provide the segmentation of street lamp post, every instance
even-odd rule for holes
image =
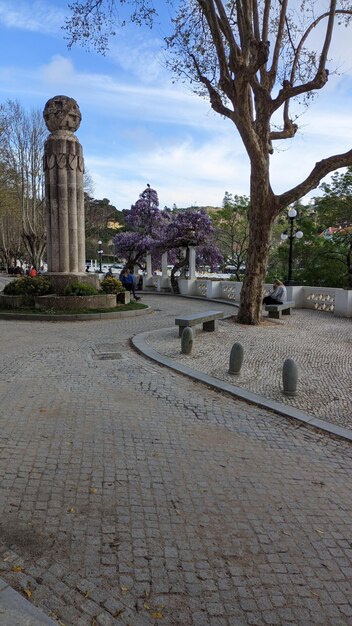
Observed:
[[[288,216],[290,223],[290,233],[287,235],[287,231],[281,234],[281,240],[284,241],[289,239],[289,251],[288,272],[288,276],[286,281],[286,285],[293,285],[292,274],[293,247],[293,242],[294,238],[299,240],[303,237],[303,233],[301,230],[297,230],[294,234],[294,221],[297,215],[296,209],[292,208],[288,212]]]
[[[99,239],[98,244],[100,249],[98,250],[99,260],[100,267],[99,268],[99,272],[102,273],[102,260],[103,250],[101,249],[102,241],[100,240]]]

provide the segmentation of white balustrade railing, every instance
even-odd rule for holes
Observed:
[[[234,301],[239,301],[240,293],[241,288],[240,290],[241,283],[239,283],[232,281],[225,281],[221,282],[221,297],[225,299],[228,299]]]
[[[197,280],[196,283],[195,288],[196,286],[196,295],[204,297],[207,297],[207,283],[210,281]]]
[[[303,305],[305,309],[306,308],[333,313],[335,308],[335,289],[333,288],[303,287],[304,301]]]
[[[295,301],[295,308],[306,308],[333,314],[344,317],[352,317],[352,290],[294,285],[287,287],[288,300]],[[179,278],[179,287],[181,295],[196,296],[206,298],[210,300],[215,299],[220,299],[238,303],[240,299],[240,295],[242,286],[241,282],[221,280],[193,279],[191,280]],[[145,287],[160,291],[167,286],[162,284],[160,276],[153,276],[144,281]],[[263,297],[268,294],[272,288],[272,284],[263,284]]]

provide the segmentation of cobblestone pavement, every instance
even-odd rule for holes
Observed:
[[[351,493],[352,453],[351,444],[292,423],[284,418],[223,395],[146,360],[130,349],[129,338],[138,332],[172,326],[174,317],[184,310],[186,301],[171,297],[144,296],[144,300],[159,310],[145,317],[87,322],[20,322],[0,320],[1,345],[0,358],[0,486],[0,576],[64,626],[148,625],[217,626],[275,625],[352,625],[352,497]],[[187,310],[206,310],[210,303],[187,300]]]
[[[350,319],[338,318],[324,312],[300,309],[292,311],[292,315],[280,320],[265,320],[264,324],[257,327],[251,327],[234,324],[232,320],[220,321],[217,333],[203,333],[201,327],[197,330],[191,355],[183,355],[180,351],[180,342],[177,329],[172,328],[148,337],[147,342],[157,351],[194,369],[266,397],[297,408],[307,413],[352,430],[352,323]],[[293,398],[282,395],[282,366],[287,357],[293,358],[299,367],[298,395]],[[228,374],[231,347],[236,342],[240,342],[244,348],[244,361],[240,375],[235,377]]]

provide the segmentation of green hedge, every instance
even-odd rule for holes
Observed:
[[[42,276],[32,277],[25,276],[27,277],[22,277],[11,282],[6,285],[3,291],[5,295],[18,295],[39,296],[48,294],[53,293],[53,289],[50,280],[46,277]]]
[[[67,285],[64,290],[64,295],[84,296],[95,295],[99,292],[97,290],[94,286],[77,281],[78,282],[73,282]]]
[[[120,280],[119,280],[112,276],[106,276],[101,282],[101,288],[105,293],[109,294],[116,293],[116,294],[124,292],[125,290]]]

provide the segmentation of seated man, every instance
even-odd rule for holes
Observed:
[[[273,289],[269,293],[269,295],[263,298],[263,304],[283,304],[287,299],[287,293],[286,288],[281,281],[276,279],[273,283]]]
[[[123,285],[126,290],[132,292],[134,299],[137,301],[141,299],[140,297],[136,296],[135,289],[135,285],[134,276],[131,274],[129,269],[125,269],[120,276],[120,279]]]

